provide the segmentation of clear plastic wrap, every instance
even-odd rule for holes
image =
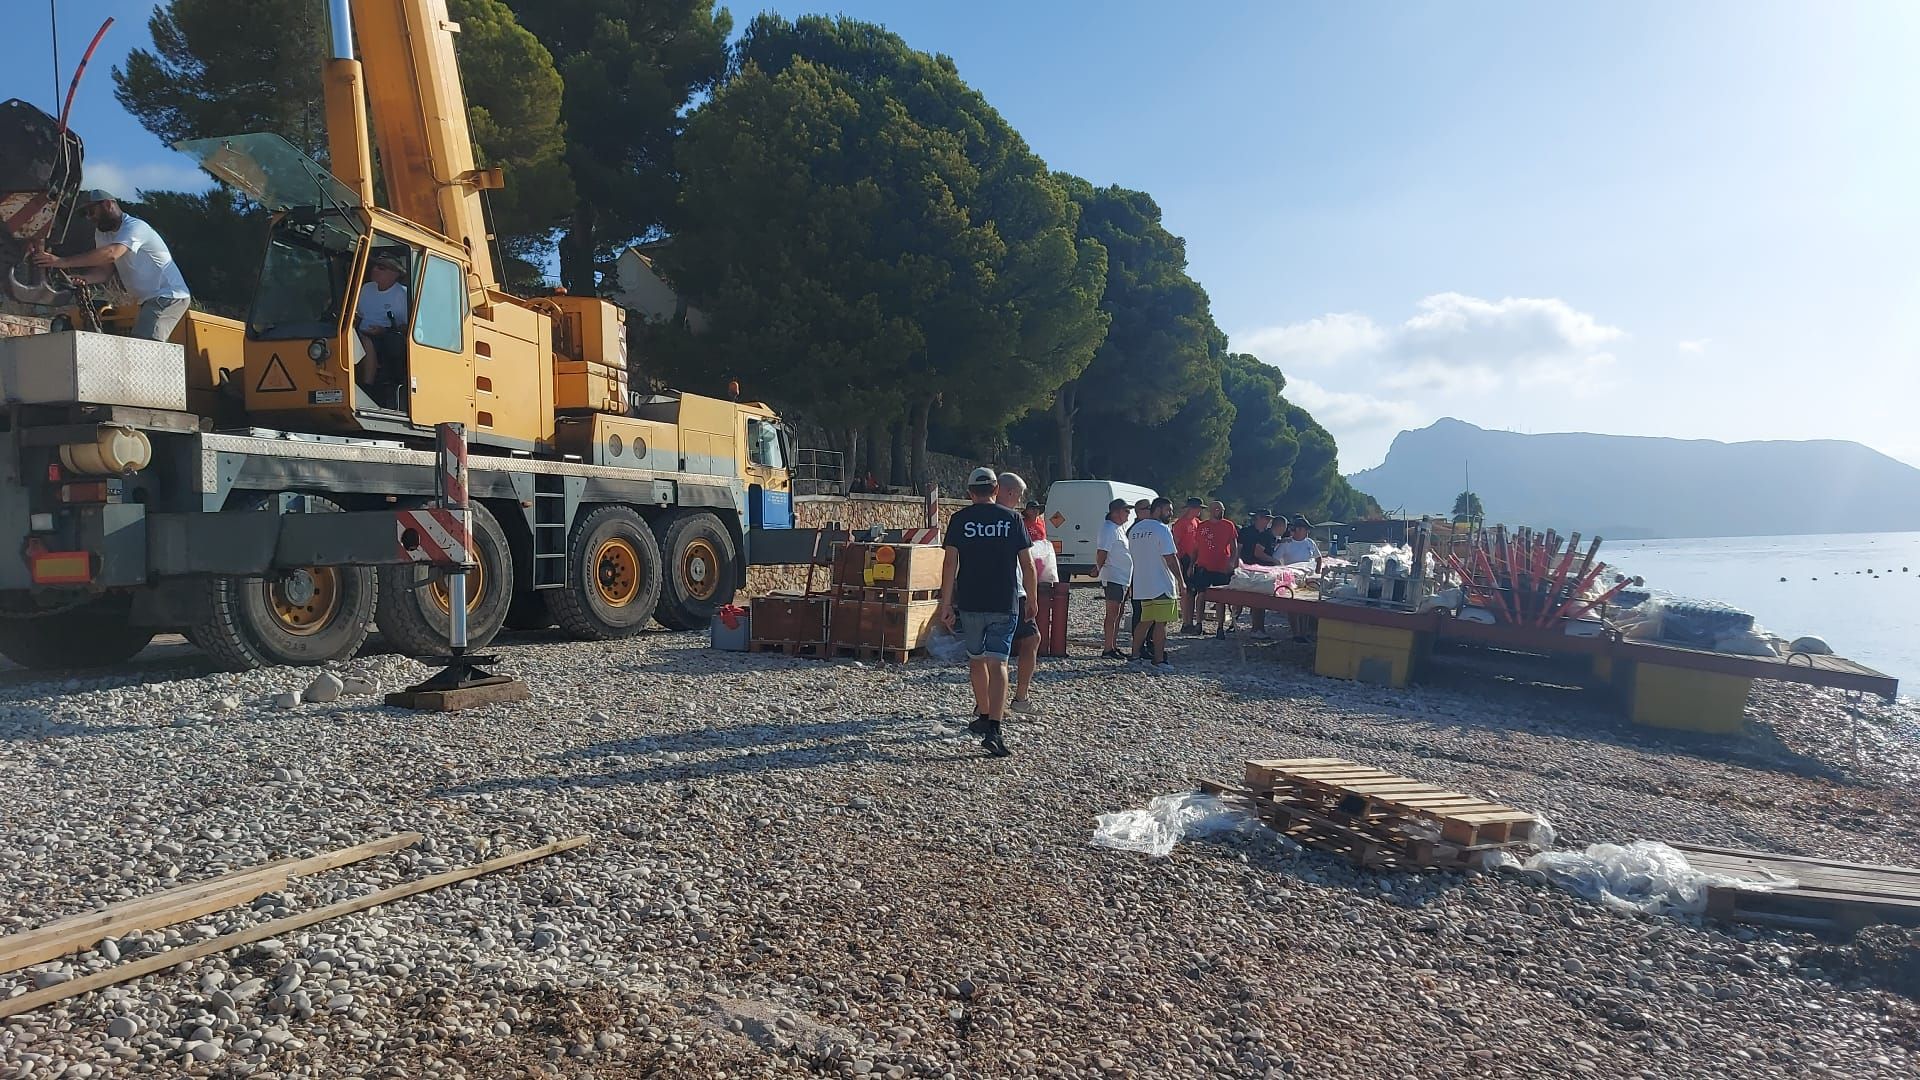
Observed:
[[[1201,792],[1186,792],[1155,797],[1145,809],[1126,810],[1099,815],[1090,842],[1096,846],[1165,857],[1182,838],[1240,831],[1259,831],[1264,828],[1250,810],[1214,795]]]
[[[1624,845],[1604,843],[1590,845],[1583,851],[1543,851],[1522,861],[1498,852],[1494,865],[1536,872],[1571,892],[1613,908],[1651,913],[1701,914],[1705,909],[1708,886],[1736,886],[1747,889],[1794,888],[1798,882],[1784,877],[1738,878],[1695,870],[1680,851],[1657,841],[1640,840]]]
[[[966,663],[968,659],[965,644],[960,638],[936,622],[933,626],[927,640],[928,654],[941,663],[950,664]]]

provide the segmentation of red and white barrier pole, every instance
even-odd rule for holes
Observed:
[[[443,423],[436,426],[438,457],[436,476],[437,493],[442,507],[453,514],[458,524],[458,540],[462,556],[461,562],[448,569],[449,621],[449,642],[452,656],[459,657],[468,645],[467,570],[472,563],[472,524],[468,490],[468,456],[463,424]]]

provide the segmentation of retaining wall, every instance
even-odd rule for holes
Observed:
[[[795,499],[796,528],[819,528],[830,522],[838,522],[856,530],[878,525],[891,529],[919,528],[925,525],[924,499],[904,496],[862,494],[847,496],[800,496]],[[802,590],[806,584],[807,570],[806,566],[750,567],[746,595],[755,596],[776,590]],[[954,511],[966,504],[956,500],[941,500],[935,524],[940,524]],[[824,588],[828,582],[829,568],[820,566],[814,573],[813,582],[816,589]]]

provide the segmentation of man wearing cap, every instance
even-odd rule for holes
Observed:
[[[1237,539],[1242,563],[1265,566],[1278,565],[1273,554],[1277,541],[1273,528],[1274,516],[1270,510],[1259,509],[1254,512],[1248,524],[1239,530]],[[1266,611],[1254,608],[1252,636],[1261,640],[1268,637],[1265,627]],[[1241,614],[1246,609],[1237,609]]]
[[[397,386],[402,381],[406,352],[406,331],[409,313],[409,292],[400,279],[404,269],[399,258],[382,251],[371,259],[368,281],[361,286],[356,305],[355,325],[366,354],[355,375],[361,386],[371,389],[386,386]]]
[[[1277,540],[1274,557],[1279,564],[1289,566],[1311,562],[1316,573],[1320,571],[1322,556],[1316,542],[1309,537],[1311,525],[1304,516],[1294,515],[1288,524],[1285,538]],[[1314,625],[1312,616],[1289,614],[1289,620],[1294,640],[1298,643],[1308,643]]]
[[[1132,636],[1133,654],[1153,664],[1148,670],[1157,674],[1169,670],[1165,641],[1167,625],[1178,617],[1183,586],[1179,581],[1179,566],[1172,536],[1167,523],[1173,517],[1171,500],[1162,497],[1151,503],[1148,516],[1135,522],[1128,530],[1127,539],[1133,562],[1132,589],[1141,609]]]
[[[1000,731],[1007,697],[1007,664],[1018,622],[1034,619],[1037,571],[1019,514],[995,503],[998,476],[990,467],[975,468],[967,479],[970,505],[952,514],[944,534],[946,553],[941,598],[935,615],[942,625],[962,638],[969,657],[969,671],[976,715],[968,730],[982,736],[982,746],[996,757],[1009,754]],[[1021,604],[1015,589],[1016,571],[1027,599]]]
[[[1040,636],[1035,617],[1030,614],[1022,618],[1015,630],[1016,667],[1014,693],[1010,706],[1015,712],[1028,713],[1036,711],[1030,697],[1031,683],[1037,664]],[[1019,513],[1027,488],[1024,478],[1010,472],[1001,472],[997,478],[996,504]],[[1023,602],[1031,595],[1037,610],[1038,593],[1027,589],[1021,573],[1016,566],[1014,577],[1017,599]],[[1044,525],[1038,538],[1033,537],[1028,518],[1023,515],[1022,528],[1030,543],[1045,538]],[[1037,516],[1038,503],[1028,503],[1035,511]]]
[[[131,337],[165,342],[190,306],[190,292],[165,242],[148,223],[124,212],[113,195],[102,189],[91,189],[80,194],[80,209],[96,229],[93,250],[61,258],[45,250],[33,252],[32,261],[37,267],[67,269],[78,280],[99,284],[106,281],[110,274],[117,271],[121,285],[139,307]]]
[[[1123,604],[1128,597],[1132,576],[1132,561],[1126,531],[1131,515],[1127,500],[1116,498],[1110,502],[1097,544],[1095,565],[1105,604],[1102,659],[1126,660],[1128,655],[1117,647],[1118,632]]]
[[[1204,502],[1196,497],[1190,497],[1170,530],[1174,539],[1177,558],[1181,568],[1182,582],[1190,584],[1198,541],[1199,525],[1204,515]],[[1195,592],[1191,588],[1183,596],[1182,632],[1194,632],[1197,621],[1192,610]]]

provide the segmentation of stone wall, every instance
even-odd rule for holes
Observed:
[[[838,522],[856,531],[878,525],[891,529],[919,528],[925,525],[924,500],[905,496],[855,495],[851,496],[800,496],[795,499],[796,528],[819,528],[830,522]],[[751,567],[745,595],[754,596],[777,590],[801,591],[805,586],[808,572],[806,566]],[[941,500],[936,525],[965,503],[955,500]],[[828,584],[829,568],[819,567],[812,580],[817,591]]]

